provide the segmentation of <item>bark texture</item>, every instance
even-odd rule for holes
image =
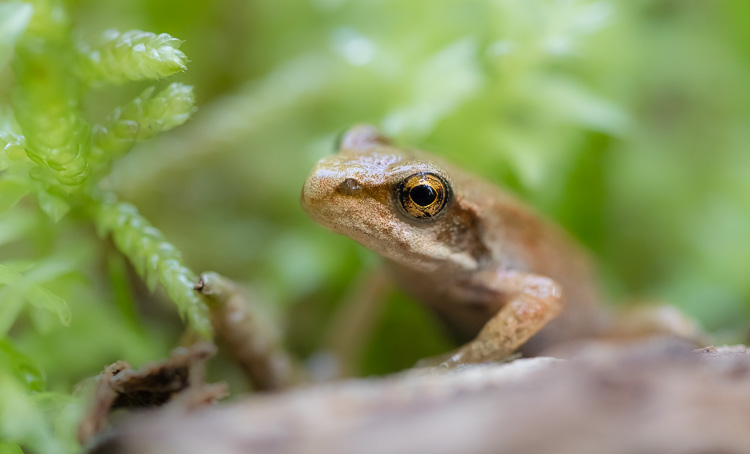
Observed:
[[[257,453],[338,454],[489,453],[553,453],[557,454],[616,453],[750,453],[750,355],[744,346],[691,350],[684,342],[651,340],[644,343],[621,345],[598,343],[583,346],[572,361],[547,358],[522,359],[506,364],[467,367],[441,375],[434,372],[412,371],[382,379],[354,380],[304,388],[280,394],[250,397],[237,402],[179,414],[166,408],[144,415],[135,415],[99,443],[91,452],[128,454]]]

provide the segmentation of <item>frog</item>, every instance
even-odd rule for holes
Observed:
[[[535,356],[558,344],[594,336],[606,329],[607,317],[601,309],[598,281],[590,254],[560,227],[540,214],[506,189],[461,169],[426,151],[398,146],[373,125],[355,125],[342,135],[336,152],[319,160],[306,179],[301,195],[301,205],[313,220],[332,231],[349,237],[382,257],[391,277],[406,293],[432,310],[462,345],[455,350],[439,357],[438,366],[446,367],[506,360],[519,352],[526,356]]]

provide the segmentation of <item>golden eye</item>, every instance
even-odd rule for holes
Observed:
[[[397,199],[406,214],[417,219],[425,220],[434,218],[443,213],[451,197],[451,188],[445,179],[433,173],[421,172],[410,176],[405,179],[397,186],[396,191]]]

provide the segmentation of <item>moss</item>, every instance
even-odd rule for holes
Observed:
[[[192,289],[196,276],[186,267],[179,252],[130,205],[119,203],[113,194],[103,193],[99,183],[112,161],[123,156],[133,145],[186,122],[195,108],[192,87],[176,82],[158,91],[155,86],[147,87],[140,96],[116,109],[101,125],[91,124],[83,111],[83,99],[90,91],[89,85],[164,78],[185,68],[186,56],[177,49],[179,41],[169,36],[136,31],[121,33],[107,32],[105,41],[94,47],[73,44],[74,30],[62,2],[32,1],[33,16],[27,3],[13,2],[2,5],[5,20],[0,21],[0,52],[9,53],[16,48],[12,64],[11,109],[4,109],[0,131],[0,227],[9,228],[16,210],[35,211],[47,214],[53,223],[42,232],[31,230],[6,239],[12,244],[26,243],[32,247],[22,258],[0,262],[0,338],[5,360],[0,361],[0,390],[6,397],[1,405],[0,437],[7,449],[14,450],[19,445],[37,452],[65,452],[77,449],[72,430],[57,432],[60,427],[72,428],[78,411],[65,411],[63,406],[77,407],[71,395],[60,395],[67,404],[46,409],[48,391],[42,379],[43,369],[29,366],[34,356],[44,356],[37,350],[28,357],[15,345],[58,328],[70,326],[73,315],[68,302],[83,295],[75,286],[84,269],[92,267],[94,256],[74,258],[82,251],[100,247],[103,239],[92,236],[70,238],[70,227],[83,219],[95,223],[102,235],[111,234],[118,249],[129,258],[152,290],[161,282],[189,325],[203,336],[212,336],[204,302]],[[96,342],[78,330],[70,334],[82,343]],[[107,325],[116,313],[111,310],[95,322]],[[24,200],[28,194],[37,199],[35,206]],[[47,250],[33,250],[45,243],[53,245]],[[76,220],[64,222],[74,212]],[[45,315],[56,314],[57,322]],[[57,250],[60,243],[67,252]],[[0,55],[4,64],[8,55]]]

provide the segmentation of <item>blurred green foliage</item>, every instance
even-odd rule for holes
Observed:
[[[750,88],[750,4],[742,0],[418,0],[195,1],[137,0],[1,1],[0,7],[0,146],[0,426],[0,451],[16,452],[18,442],[30,452],[73,452],[73,430],[81,403],[70,395],[74,384],[120,358],[137,365],[165,355],[183,331],[164,295],[151,296],[138,276],[122,259],[123,251],[142,273],[166,284],[173,299],[188,286],[190,270],[212,269],[246,284],[285,320],[290,346],[303,356],[315,352],[337,305],[355,280],[371,271],[377,260],[350,240],[330,234],[307,219],[298,206],[299,190],[315,160],[332,151],[335,136],[352,123],[374,122],[403,144],[428,149],[509,188],[569,229],[596,256],[612,302],[657,299],[678,305],[724,339],[741,340],[750,313],[750,177]],[[385,307],[362,363],[363,372],[387,372],[447,348],[440,327],[416,305],[397,292]],[[183,301],[179,306],[200,325],[200,302]],[[184,122],[192,111],[192,90],[200,110],[183,126],[151,139],[155,134]],[[133,206],[100,197],[100,190],[112,191]],[[94,225],[114,232],[114,242],[98,237]],[[169,78],[180,83],[154,82],[187,66],[188,70]]]

